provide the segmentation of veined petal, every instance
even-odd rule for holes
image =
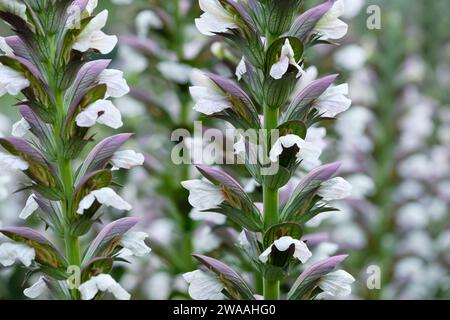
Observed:
[[[98,77],[99,84],[105,84],[107,87],[107,95],[112,97],[117,98],[121,97],[127,94],[130,90],[129,86],[123,76],[123,72],[119,70],[111,69],[104,69]]]
[[[353,276],[343,270],[337,270],[326,275],[322,277],[318,285],[324,292],[318,295],[317,298],[318,300],[327,296],[336,297],[343,297],[348,296],[351,292],[351,285],[355,280]]]
[[[78,36],[74,44],[73,45],[73,49],[81,52],[85,52],[91,49],[95,49],[99,51],[103,54],[107,54],[111,52],[116,45],[118,40],[116,36],[108,36],[100,30],[106,25],[106,23],[108,16],[108,10],[103,10],[88,23]]]
[[[317,100],[315,107],[318,110],[322,113],[324,117],[335,117],[336,115],[345,111],[351,106],[352,101],[347,97],[349,92],[348,84],[341,84],[341,85],[329,87]]]
[[[119,110],[115,107],[111,101],[105,100],[98,100],[79,113],[76,118],[76,122],[79,127],[92,127],[96,123],[103,124],[110,127],[114,129],[120,128],[123,124],[121,115]]]
[[[111,160],[111,162],[113,166],[113,170],[117,170],[121,168],[126,169],[130,169],[135,166],[139,166],[143,164],[145,160],[144,155],[140,153],[136,153],[135,151],[131,150],[122,150],[124,151],[119,151],[115,152]]]
[[[195,23],[199,31],[203,34],[208,36],[212,36],[216,33],[226,32],[230,29],[233,29],[238,27],[234,20],[233,16],[222,6],[218,0],[199,0],[200,7],[204,13],[197,19],[195,19]]]
[[[131,296],[128,292],[124,289],[108,274],[100,274],[100,275],[93,277],[79,286],[78,290],[80,291],[83,300],[92,300],[99,291],[104,292],[108,292],[112,294],[116,299],[121,300],[129,300]]]
[[[318,191],[318,195],[322,197],[324,201],[329,201],[338,200],[346,198],[351,195],[352,188],[351,184],[341,177],[335,177],[335,178],[322,182],[320,187]]]
[[[222,203],[225,199],[220,187],[216,186],[208,181],[198,180],[190,180],[181,182],[182,186],[190,192],[188,200],[191,205],[195,208],[202,210],[210,209],[215,208]]]
[[[218,300],[224,298],[223,294],[220,292],[224,289],[224,285],[220,281],[215,274],[198,270],[197,270],[183,274],[183,277],[189,285],[188,291],[190,296],[195,300]]]
[[[333,5],[329,11],[318,21],[314,29],[314,31],[321,35],[321,40],[333,39],[334,40],[339,39],[345,36],[348,30],[348,25],[338,18],[344,14],[344,0],[337,0]]]
[[[24,207],[18,217],[24,220],[26,219],[36,211],[39,207],[38,203],[35,200],[35,195],[33,194],[31,195],[30,195],[26,202],[25,207]]]
[[[122,257],[127,257],[131,255],[140,257],[145,255],[151,252],[151,248],[149,248],[145,243],[145,239],[149,236],[144,232],[135,232],[129,231],[124,235],[120,241],[121,246],[126,250],[118,254]]]
[[[35,250],[27,245],[20,243],[12,243],[8,242],[6,243],[0,244],[0,263],[5,267],[12,266],[15,262],[17,260],[21,261],[26,267],[30,267],[31,263],[35,258]]]
[[[191,81],[194,86],[190,87],[190,93],[195,103],[194,110],[209,115],[220,112],[224,110],[232,107],[232,106],[225,94],[221,90],[211,79],[198,70],[194,70],[191,75]]]
[[[98,190],[95,190],[91,192],[85,197],[80,201],[79,206],[77,212],[79,214],[83,214],[85,210],[91,207],[96,199],[100,204],[108,206],[113,207],[119,210],[131,210],[132,206],[124,200],[111,188],[106,187]]]

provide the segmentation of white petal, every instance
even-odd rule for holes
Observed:
[[[36,299],[37,298],[44,293],[48,289],[46,284],[43,279],[43,277],[40,277],[39,280],[30,287],[25,289],[24,290],[23,292],[25,296],[32,299]]]
[[[91,49],[95,49],[99,51],[103,54],[107,54],[111,52],[117,44],[118,40],[116,36],[108,36],[100,30],[106,25],[106,23],[108,16],[108,10],[103,10],[91,20],[78,36],[72,48],[81,52],[85,52]]]
[[[27,245],[20,243],[12,243],[8,242],[6,243],[0,244],[0,264],[6,267],[11,266],[17,260],[21,261],[26,267],[30,266],[35,257],[35,250]]]
[[[288,69],[290,64],[294,66],[299,70],[297,77],[304,73],[303,69],[298,64],[295,60],[295,56],[294,51],[290,43],[289,39],[287,39],[281,49],[280,57],[276,63],[272,65],[270,72],[271,77],[275,79],[281,79]]]
[[[22,137],[26,135],[31,127],[30,126],[28,122],[23,118],[17,122],[12,126],[12,130],[11,134],[16,137]]]
[[[109,274],[101,274],[94,277],[80,285],[78,289],[80,292],[83,300],[90,300],[94,298],[98,291],[104,292],[108,292],[114,295],[115,298],[119,300],[130,300],[130,294],[123,289]]]
[[[226,32],[230,29],[238,28],[236,24],[232,15],[225,10],[218,0],[199,0],[200,7],[205,13],[202,14],[200,18],[194,20],[198,30],[205,35],[212,36],[218,32]]]
[[[28,163],[19,157],[7,154],[0,153],[0,164],[4,171],[5,170],[12,170],[10,169],[17,170],[27,170],[29,167]]]
[[[195,208],[202,210],[215,208],[219,205],[225,200],[220,187],[216,186],[210,182],[199,180],[190,180],[181,182],[182,186],[190,192],[188,200],[191,205]]]
[[[98,76],[98,80],[100,84],[106,84],[107,88],[107,95],[112,97],[117,98],[121,97],[127,94],[130,90],[129,86],[123,76],[123,72],[119,70],[111,69],[106,69]]]
[[[96,123],[103,124],[110,127],[114,129],[120,128],[123,124],[121,115],[119,110],[115,107],[111,101],[105,100],[98,100],[79,113],[76,118],[76,122],[79,127],[92,127]]]
[[[236,70],[235,74],[239,82],[241,80],[243,75],[246,74],[247,71],[246,70],[245,58],[243,56],[239,63],[236,69]]]
[[[265,264],[268,260],[270,254],[274,245],[279,251],[287,251],[293,243],[295,247],[295,250],[293,256],[299,260],[304,263],[313,255],[309,250],[304,242],[299,240],[294,239],[290,236],[286,236],[278,239],[259,256],[259,260]]]
[[[343,85],[333,86],[327,89],[317,100],[315,107],[317,109],[322,113],[324,117],[334,117],[338,114],[342,112],[347,110],[351,105],[351,100],[347,97],[349,92],[348,84],[341,84]]]
[[[329,11],[319,20],[314,29],[314,31],[321,35],[321,40],[333,39],[335,40],[344,37],[347,32],[348,28],[346,23],[338,19],[338,18],[344,14],[344,0],[337,0]]]
[[[221,292],[224,288],[223,284],[219,280],[214,274],[207,273],[200,270],[196,270],[194,271],[183,274],[183,277],[189,285],[188,291],[190,296],[195,300],[214,300],[223,299],[223,296]]]
[[[299,148],[299,152],[296,155],[298,159],[303,159],[309,163],[317,161],[321,154],[322,150],[313,144],[308,142],[307,142],[298,136],[290,134],[279,138],[272,147],[269,154],[271,162],[277,162],[279,157],[282,153],[284,148],[288,149],[295,145]]]
[[[336,177],[326,181],[322,183],[318,191],[318,195],[322,197],[324,201],[328,201],[337,200],[343,199],[351,195],[352,186],[344,179],[340,177]]]
[[[131,254],[138,257],[143,256],[149,253],[150,253],[151,249],[145,244],[145,239],[149,236],[144,232],[128,232],[121,238],[120,243],[123,248],[128,249]]]
[[[95,200],[95,196],[91,193],[90,193],[81,200],[78,207],[77,212],[78,214],[82,215],[84,212],[84,210],[88,209],[91,207]]]
[[[17,71],[11,68],[0,63],[0,97],[7,93],[14,96],[18,95],[22,90],[30,86],[29,80],[24,77],[23,73]]]
[[[119,210],[131,210],[132,206],[124,200],[112,189],[108,187],[97,190],[95,190],[90,193],[84,198],[80,202],[79,207],[77,211],[78,214],[83,214],[85,209],[90,208],[94,202],[94,199],[98,201],[100,204],[108,206],[113,207]]]
[[[287,72],[289,65],[289,61],[288,57],[284,57],[281,59],[276,63],[272,65],[270,72],[270,76],[275,79],[281,79],[286,72]]]
[[[119,151],[115,152],[111,160],[112,166],[113,164],[113,169],[117,169],[121,168],[126,169],[130,169],[135,166],[138,166],[143,165],[145,158],[144,160],[144,155],[140,153],[136,153],[135,151],[131,150],[122,150],[124,151]]]
[[[24,207],[18,217],[25,220],[26,219],[38,209],[39,207],[38,203],[35,201],[34,194],[33,194],[31,195],[30,195],[26,202],[25,207]]]
[[[351,284],[356,280],[350,274],[343,270],[337,270],[326,275],[322,277],[319,283],[319,287],[324,291],[324,293],[334,297],[343,297],[348,296],[351,292]]]
[[[203,86],[191,86],[190,89],[190,93],[193,99],[196,103],[193,109],[204,114],[209,115],[220,112],[224,110],[232,107],[226,96],[216,88]]]

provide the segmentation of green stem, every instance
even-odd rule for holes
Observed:
[[[266,230],[270,227],[278,223],[279,201],[279,196],[278,189],[272,189],[265,185],[263,185],[263,201],[264,225]],[[268,150],[272,144],[271,137],[271,130],[276,129],[278,125],[278,109],[273,109],[266,105],[264,107],[264,127],[267,131],[269,146]],[[267,300],[279,300],[279,281],[271,281],[265,278],[264,281],[264,298]]]

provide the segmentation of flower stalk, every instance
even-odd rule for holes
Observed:
[[[30,228],[22,227],[7,227],[0,230],[11,241],[0,245],[0,250],[9,259],[1,258],[0,263],[6,266],[18,259],[33,272],[41,275],[37,283],[23,291],[30,299],[45,294],[58,299],[86,299],[101,298],[107,291],[119,299],[130,299],[129,295],[110,275],[114,262],[134,255],[141,256],[151,251],[144,243],[145,234],[130,231],[139,221],[134,218],[124,218],[108,224],[85,249],[80,246],[80,237],[87,235],[103,215],[102,206],[113,207],[119,210],[130,210],[131,206],[110,187],[113,183],[113,171],[130,168],[143,163],[143,156],[131,150],[118,151],[129,138],[131,134],[120,134],[105,139],[92,148],[85,159],[80,157],[94,139],[89,130],[97,123],[116,129],[122,126],[121,113],[108,98],[122,96],[130,91],[120,71],[107,68],[111,61],[105,60],[90,61],[89,57],[92,52],[105,54],[111,52],[117,43],[117,37],[107,35],[100,30],[106,25],[108,11],[102,11],[97,16],[93,13],[98,1],[77,0],[73,1],[47,1],[43,4],[24,0],[0,4],[0,18],[10,25],[16,34],[2,39],[7,52],[0,56],[0,67],[3,72],[15,75],[2,89],[12,95],[23,94],[24,98],[18,105],[22,119],[15,125],[14,136],[0,139],[0,144],[9,154],[1,157],[17,163],[11,167],[22,170],[28,178],[24,190],[32,191],[20,216],[24,220],[33,214],[37,215],[56,239],[61,239],[61,245],[54,244],[40,233]],[[75,163],[82,163],[77,169]],[[25,252],[28,259],[22,258]]]
[[[254,203],[251,197],[233,177],[221,170],[204,166],[196,167],[207,181],[199,180],[184,181],[182,185],[190,191],[189,202],[195,209],[223,214],[242,229],[238,244],[254,269],[254,276],[262,276],[263,291],[254,293],[236,272],[221,262],[204,256],[194,255],[209,271],[196,271],[185,275],[193,299],[212,298],[222,295],[234,299],[253,299],[262,294],[267,301],[281,299],[280,285],[294,268],[297,272],[312,255],[303,236],[305,223],[321,212],[335,210],[328,203],[348,196],[351,186],[341,178],[334,177],[339,167],[337,163],[320,167],[321,146],[310,140],[311,133],[321,129],[314,127],[323,121],[332,119],[351,105],[346,96],[347,86],[332,87],[335,76],[329,76],[308,84],[299,92],[294,92],[296,85],[303,79],[306,49],[329,39],[339,39],[347,32],[346,24],[337,18],[343,13],[343,0],[329,0],[296,17],[303,1],[293,0],[254,0],[244,1],[222,0],[199,0],[200,7],[204,12],[196,21],[197,27],[202,34],[222,36],[242,57],[236,71],[238,83],[216,74],[197,72],[193,75],[191,94],[195,103],[194,110],[215,118],[227,121],[236,128],[238,140],[234,146],[236,156],[246,167],[250,175],[263,188],[262,203]],[[314,271],[305,269],[287,295],[288,299],[314,299],[312,292],[319,288],[328,294],[331,287],[328,283],[346,277],[344,294],[350,293],[347,284],[355,280],[344,271],[325,278],[344,258],[333,257],[311,267]],[[279,190],[292,180],[296,180],[295,172],[302,167],[303,176],[296,188],[281,199]],[[211,281],[211,291],[207,294],[197,291],[202,281]],[[256,160],[251,156],[262,151],[262,158]],[[255,131],[263,132],[262,138]]]

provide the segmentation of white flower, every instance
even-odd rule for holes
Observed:
[[[312,255],[305,243],[302,241],[294,239],[289,236],[284,236],[277,240],[271,245],[259,256],[259,260],[264,263],[267,262],[274,246],[275,246],[277,250],[282,251],[287,251],[291,245],[295,245],[295,250],[293,256],[299,260],[304,264]]]
[[[290,134],[279,138],[272,147],[269,154],[271,162],[277,162],[279,157],[282,153],[284,148],[290,148],[295,145],[300,149],[296,155],[298,159],[303,159],[309,163],[317,161],[320,156],[322,151],[318,147],[311,143],[307,142],[298,136]]]
[[[73,49],[81,52],[85,52],[91,49],[99,50],[98,51],[103,54],[107,54],[111,52],[117,44],[118,40],[116,36],[111,36],[107,35],[100,30],[106,25],[106,23],[108,16],[108,10],[103,10],[89,22],[86,26],[77,37],[75,42],[73,45]]]
[[[118,151],[114,153],[111,162],[113,166],[112,170],[117,170],[121,168],[126,169],[130,169],[135,166],[138,166],[143,165],[144,161],[144,155],[140,153],[136,153],[135,151],[131,150],[124,150],[122,151]]]
[[[236,69],[235,74],[239,82],[241,80],[243,75],[246,74],[247,70],[246,69],[245,59],[243,56],[239,63]]]
[[[112,294],[116,299],[121,300],[130,300],[130,294],[126,291],[108,274],[101,274],[94,277],[80,285],[78,289],[80,292],[83,300],[92,300],[99,291],[104,292],[108,292]]]
[[[26,9],[26,5],[16,0],[0,0],[0,7],[2,11],[6,11],[14,14],[20,17],[24,20],[27,21]]]
[[[151,252],[151,248],[149,248],[145,243],[145,239],[149,236],[144,232],[137,232],[131,231],[133,232],[128,232],[120,239],[120,245],[124,248],[120,251],[119,256],[123,258],[134,256],[140,257],[145,255]]]
[[[225,199],[220,187],[213,184],[208,181],[198,180],[190,180],[181,182],[182,186],[190,192],[188,200],[192,207],[202,210],[208,209],[215,208],[222,203]]]
[[[160,29],[164,26],[161,20],[158,16],[157,14],[150,10],[145,10],[140,12],[139,13],[136,17],[135,22],[137,33],[137,35],[144,38],[148,36],[149,29]]]
[[[14,53],[12,48],[8,45],[4,37],[0,37],[0,49],[4,54],[8,55],[12,55]]]
[[[199,270],[194,271],[183,274],[183,277],[189,285],[188,292],[192,299],[197,300],[219,300],[224,298],[223,294],[221,293],[225,286],[220,281],[216,275],[212,273]]]
[[[35,195],[33,194],[31,195],[30,195],[26,202],[25,207],[24,207],[18,217],[24,220],[26,219],[38,209],[39,207],[38,203],[35,200]]]
[[[111,188],[105,187],[91,192],[80,201],[79,206],[77,212],[79,214],[83,214],[85,210],[91,207],[96,199],[100,204],[113,207],[119,210],[131,210],[132,206],[124,200]]]
[[[25,296],[32,299],[36,299],[37,298],[44,293],[48,289],[43,277],[40,277],[39,280],[30,287],[25,289],[24,290],[23,292]]]
[[[105,100],[98,100],[90,105],[76,116],[76,122],[79,127],[91,127],[95,125],[95,123],[103,124],[110,127],[114,129],[120,128],[123,124],[121,115],[119,110],[115,107],[111,101]]]
[[[30,126],[28,122],[23,118],[17,122],[12,126],[12,130],[11,134],[16,137],[22,137],[26,135],[31,127]]]
[[[0,166],[1,166],[3,170],[10,170],[12,169],[17,170],[21,170],[23,171],[28,169],[29,167],[28,163],[19,157],[7,154],[1,153],[0,154]]]
[[[5,268],[14,264],[16,260],[18,260],[23,263],[26,267],[30,267],[31,263],[35,258],[35,250],[27,245],[20,243],[14,243],[9,242],[0,244],[0,262]]]
[[[158,64],[157,67],[158,69],[165,78],[180,84],[188,84],[189,80],[192,73],[192,67],[188,65],[177,62],[169,61],[165,61]]]
[[[348,27],[346,23],[338,18],[344,14],[344,0],[337,0],[333,5],[331,9],[318,21],[314,29],[314,31],[321,35],[321,40],[326,40],[331,39],[335,40],[343,37],[347,34]]]
[[[351,293],[351,284],[355,281],[354,277],[350,275],[350,274],[343,270],[337,270],[326,275],[322,277],[318,285],[323,292],[317,295],[317,299],[321,299],[329,297],[337,297],[339,298],[347,296]]]
[[[346,180],[341,177],[336,177],[321,183],[321,185],[318,191],[318,195],[322,197],[324,201],[328,201],[337,200],[343,199],[351,195],[352,186]]]
[[[119,70],[111,69],[104,69],[100,74],[97,79],[100,84],[105,84],[107,88],[106,92],[107,96],[105,97],[111,97],[118,98],[123,96],[127,94],[130,90],[129,86],[123,76],[123,72]]]
[[[193,85],[190,89],[190,93],[195,103],[194,110],[202,113],[207,115],[211,115],[232,107],[232,106],[225,95],[217,85],[200,71],[198,70],[194,70],[191,76],[191,81]]]
[[[17,71],[11,68],[0,63],[0,97],[7,93],[14,96],[18,95],[22,90],[30,86],[29,80],[24,77],[23,73]]]
[[[220,3],[218,0],[199,0],[199,4],[202,11],[204,11],[200,18],[195,19],[195,23],[199,31],[203,34],[208,36],[212,36],[216,33],[221,33],[226,32],[230,29],[233,29],[238,27],[234,20],[233,15],[226,10]]]
[[[277,62],[272,65],[270,72],[271,77],[275,79],[281,79],[288,69],[290,64],[297,68],[299,72],[298,71],[297,77],[299,77],[304,71],[295,59],[294,53],[293,49],[290,44],[289,39],[285,39],[285,43],[282,47],[280,55]]]
[[[321,113],[323,117],[335,117],[336,115],[345,111],[349,108],[351,104],[351,100],[347,97],[349,92],[348,84],[341,84],[341,85],[329,87],[317,100],[314,106]]]

